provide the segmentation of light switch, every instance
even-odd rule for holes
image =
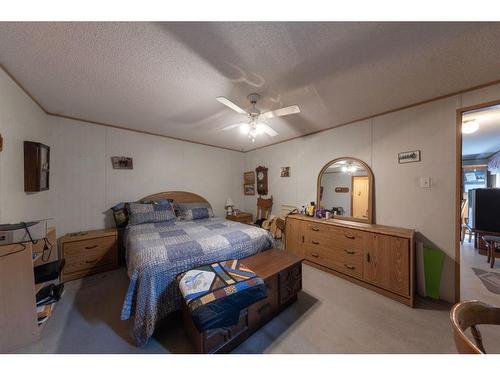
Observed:
[[[421,177],[420,180],[420,187],[423,188],[431,188],[431,178],[429,177]]]

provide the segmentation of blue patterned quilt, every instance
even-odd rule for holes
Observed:
[[[210,218],[193,221],[172,221],[128,226],[125,233],[125,243],[128,273],[130,282],[122,310],[121,319],[126,320],[133,316],[134,322],[134,337],[138,347],[146,344],[157,324],[171,312],[182,308],[182,298],[175,279],[178,274],[202,265],[229,259],[240,259],[273,247],[274,243],[271,235],[267,231],[260,228],[219,218]]]

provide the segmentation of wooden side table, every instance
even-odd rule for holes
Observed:
[[[253,222],[253,216],[251,213],[241,212],[240,212],[235,214],[226,216],[226,219],[229,220],[243,223],[248,224],[252,224]]]
[[[66,262],[63,272],[63,282],[84,277],[89,275],[106,271],[118,268],[117,233],[116,229],[105,229],[103,230],[97,230],[68,234],[61,239],[62,255]]]

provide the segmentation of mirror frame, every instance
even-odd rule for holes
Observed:
[[[336,219],[350,221],[373,224],[373,208],[374,186],[374,176],[372,171],[370,167],[363,161],[359,159],[352,157],[341,157],[332,160],[325,165],[321,170],[318,176],[317,181],[317,196],[316,203],[319,207],[320,203],[320,193],[321,179],[325,171],[333,164],[340,161],[348,159],[353,161],[359,164],[364,167],[367,172],[369,179],[370,189],[368,207],[368,219],[361,219],[347,216],[345,217],[335,216]]]

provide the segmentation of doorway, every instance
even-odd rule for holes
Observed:
[[[369,187],[369,180],[368,176],[352,176],[352,188],[351,213],[354,218],[364,219],[368,218]]]
[[[487,260],[487,251],[488,245],[484,240],[485,236],[497,236],[499,240],[498,245],[500,250],[500,101],[466,108],[457,111],[457,228],[456,251],[456,300],[467,300],[476,299],[492,304],[497,304],[500,297],[500,251],[495,254],[496,258],[493,266]]]

